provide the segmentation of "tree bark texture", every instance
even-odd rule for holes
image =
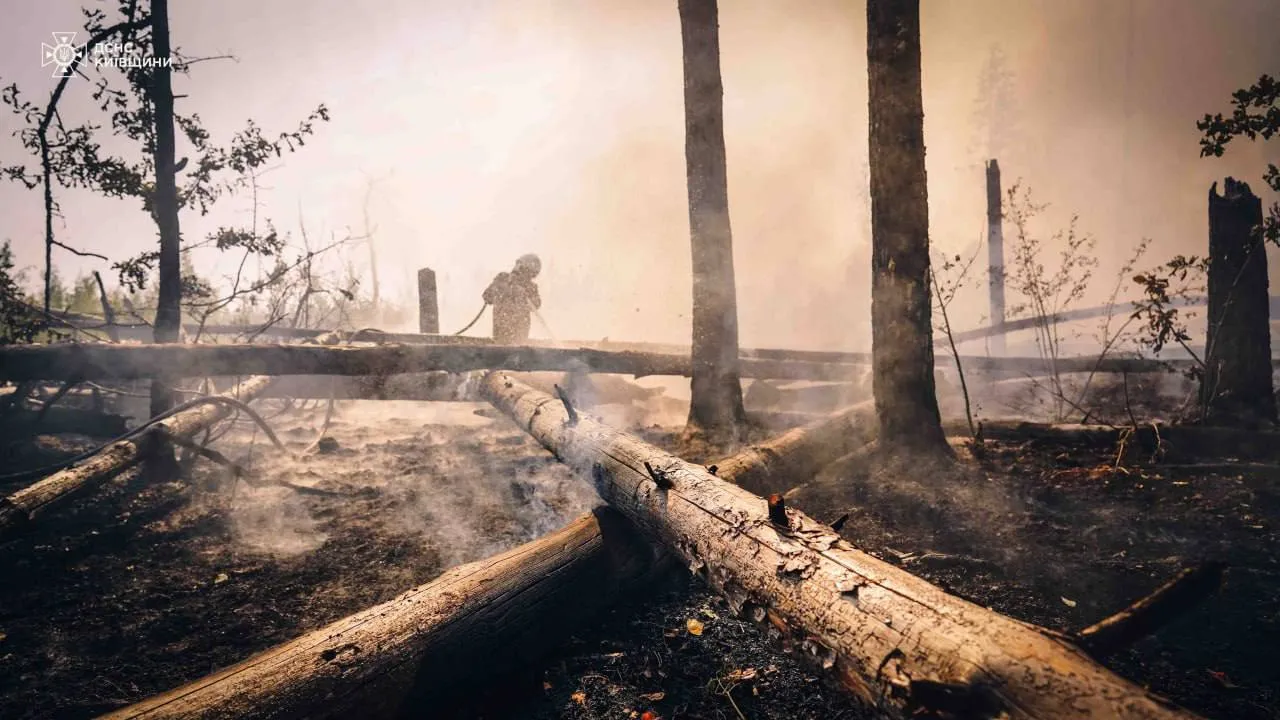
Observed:
[[[759,620],[767,618],[793,635],[796,646],[832,671],[841,682],[893,718],[930,713],[967,717],[1052,718],[1190,718],[1195,717],[1106,670],[1074,646],[1043,629],[1016,621],[955,597],[899,569],[853,548],[829,527],[791,509],[784,509],[785,526],[771,520],[766,501],[662,450],[582,415],[572,424],[560,400],[522,385],[505,373],[495,372],[486,377],[481,389],[491,401],[562,461],[589,475],[603,498],[642,531],[664,545],[727,598],[731,606]]]
[[[881,440],[893,446],[949,452],[942,430],[935,392],[931,313],[928,213],[921,81],[919,0],[867,0],[869,98],[869,156],[872,209],[873,286],[872,293],[873,383]]]
[[[692,374],[689,425],[724,439],[736,438],[745,419],[739,370],[737,310],[731,229],[728,208],[726,157],[723,121],[723,89],[721,81],[717,0],[678,0],[683,52],[687,179],[692,257]]]

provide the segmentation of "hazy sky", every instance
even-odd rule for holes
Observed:
[[[300,210],[312,234],[359,230],[366,185],[376,178],[368,209],[377,234],[383,293],[409,303],[415,269],[430,265],[439,275],[442,330],[459,328],[477,310],[484,283],[525,251],[542,254],[544,314],[558,337],[687,341],[690,290],[679,27],[675,0],[391,0],[357,5],[336,0],[171,0],[174,43],[191,55],[235,54],[237,61],[204,62],[174,84],[182,110],[199,112],[216,139],[225,140],[251,117],[270,132],[288,129],[322,101],[333,113],[316,138],[265,178],[264,211],[281,229],[296,232]],[[1266,0],[923,0],[924,86],[932,239],[938,250],[963,251],[980,239],[984,219],[981,133],[974,120],[980,72],[993,47],[1001,48],[1013,77],[1008,142],[1000,160],[1009,181],[1018,176],[1052,207],[1043,227],[1047,235],[1073,211],[1098,241],[1105,276],[1144,234],[1155,240],[1152,261],[1203,247],[1207,186],[1228,173],[1246,178],[1259,191],[1264,146],[1234,146],[1223,160],[1199,159],[1195,121],[1202,113],[1227,109],[1231,91],[1280,68],[1280,1]],[[865,347],[869,317],[867,278],[865,5],[851,0],[720,0],[731,219],[735,242],[742,343],[756,346]],[[4,0],[0,35],[0,78],[37,99],[56,83],[38,61],[51,32],[79,29],[79,1]],[[155,243],[155,228],[135,204],[64,192],[60,239],[122,259]],[[0,238],[12,238],[21,265],[42,263],[40,196],[12,185],[0,186]],[[184,213],[181,226],[188,240],[249,217],[247,199],[232,199],[207,218]],[[88,83],[77,78],[68,91],[65,113],[70,122],[89,117]],[[13,117],[0,117],[0,159],[17,158]],[[106,264],[58,252],[56,259],[67,277]],[[983,309],[974,302],[957,310],[961,326],[977,325]],[[211,275],[230,270],[208,254],[197,265]],[[351,260],[367,268],[366,250],[352,248]]]

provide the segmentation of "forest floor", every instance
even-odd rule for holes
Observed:
[[[232,458],[251,456],[267,486],[232,485],[224,470],[200,461],[188,481],[131,472],[51,513],[45,521],[0,549],[0,718],[88,718],[181,684],[423,583],[455,564],[484,557],[554,530],[599,502],[593,491],[505,419],[489,417],[482,404],[343,403],[328,431],[337,444],[295,460],[284,457],[248,425],[239,425],[216,446]],[[1280,565],[1276,532],[1280,503],[1275,474],[1218,465],[1161,467],[1132,458],[1116,466],[1114,450],[1039,442],[988,442],[978,480],[959,488],[930,477],[892,480],[837,465],[825,474],[844,483],[841,493],[810,492],[798,502],[815,517],[828,521],[849,512],[842,534],[855,545],[982,606],[1057,630],[1075,631],[1121,608],[1200,559],[1223,559],[1231,564],[1223,591],[1161,632],[1106,660],[1115,671],[1211,719],[1280,718],[1280,665],[1271,654],[1280,644]],[[680,718],[820,719],[876,717],[773,642],[762,628],[737,618],[699,583],[680,576],[667,588],[583,628],[541,671],[541,684],[509,718]],[[5,468],[39,465],[94,443],[67,435],[0,451]],[[291,452],[311,446],[323,422],[323,407],[276,416],[272,421]],[[651,427],[641,433],[657,444],[674,448],[674,430]]]

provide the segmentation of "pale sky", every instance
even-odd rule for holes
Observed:
[[[265,179],[264,212],[282,230],[297,233],[299,207],[313,235],[360,228],[366,184],[376,177],[369,211],[377,236],[383,294],[410,303],[417,267],[437,270],[443,331],[453,331],[474,315],[484,283],[525,251],[542,255],[544,315],[560,338],[688,342],[690,290],[679,26],[675,0],[393,0],[357,5],[336,0],[171,0],[174,43],[191,56],[234,54],[238,60],[204,62],[174,84],[182,110],[199,112],[216,139],[225,141],[251,117],[269,132],[289,129],[320,102],[329,106],[334,120]],[[1015,79],[1019,139],[1000,159],[1007,179],[1022,177],[1039,199],[1053,204],[1046,229],[1078,212],[1082,229],[1095,233],[1106,276],[1144,235],[1154,238],[1151,261],[1203,249],[1207,186],[1228,173],[1245,178],[1260,192],[1264,146],[1233,146],[1223,160],[1199,159],[1195,120],[1206,111],[1227,111],[1230,93],[1266,72],[1280,73],[1280,2],[1270,0],[923,0],[923,59],[932,242],[941,251],[971,248],[984,226],[983,180],[973,118],[979,73],[993,45],[1002,48]],[[849,0],[720,0],[730,203],[743,345],[854,349],[866,347],[869,317],[867,279],[865,5]],[[55,82],[40,64],[40,46],[55,31],[80,29],[78,1],[4,0],[0,30],[0,82],[17,82],[29,99],[47,95]],[[65,192],[59,239],[121,259],[155,243],[155,227],[135,204]],[[20,265],[41,267],[41,197],[12,184],[0,186],[0,238],[12,239]],[[206,218],[183,214],[184,237],[197,240],[216,226],[248,221],[247,199],[231,199]],[[63,111],[71,123],[91,117],[86,81],[75,79]],[[58,251],[54,258],[66,278],[107,264]],[[0,116],[0,159],[18,158],[13,116]],[[978,324],[983,308],[973,302],[955,310],[962,328]],[[196,263],[208,275],[230,271],[211,253]],[[367,270],[367,250],[353,247],[349,259]]]

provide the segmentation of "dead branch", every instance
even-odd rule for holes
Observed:
[[[1193,568],[1188,568],[1150,594],[1121,611],[1079,632],[1078,639],[1080,646],[1095,657],[1102,658],[1128,646],[1159,629],[1199,604],[1216,592],[1221,585],[1226,565],[1219,562],[1209,562]]]

